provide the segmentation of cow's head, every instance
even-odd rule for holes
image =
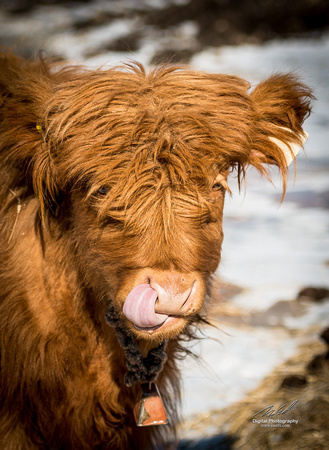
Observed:
[[[240,180],[249,164],[266,174],[266,165],[277,165],[285,180],[287,161],[295,147],[303,144],[302,122],[309,112],[310,91],[292,75],[274,75],[249,92],[249,83],[235,76],[205,74],[178,68],[157,68],[147,73],[137,65],[125,69],[64,73],[55,77],[33,136],[41,142],[33,157],[33,175],[34,187],[46,211],[48,197],[66,204],[65,214],[77,258],[76,262],[87,284],[102,297],[111,299],[135,335],[140,338],[158,341],[179,334],[202,307],[209,278],[219,265],[223,238],[222,221],[224,197],[228,190],[227,175],[236,169]]]

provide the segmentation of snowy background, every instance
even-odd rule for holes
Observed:
[[[286,198],[281,206],[281,180],[274,174],[274,185],[262,179],[253,171],[248,172],[246,188],[239,192],[234,177],[229,182],[234,195],[226,200],[224,226],[225,238],[219,276],[227,283],[237,286],[242,289],[229,300],[229,305],[244,316],[244,320],[230,320],[215,314],[214,321],[219,329],[211,328],[205,330],[206,334],[215,338],[203,340],[192,349],[202,357],[201,363],[188,358],[182,365],[184,382],[183,401],[183,415],[187,418],[199,413],[225,407],[240,399],[251,390],[276,366],[294,353],[300,344],[313,337],[329,322],[329,302],[312,303],[295,300],[298,293],[304,286],[329,287],[329,94],[329,35],[325,31],[308,34],[297,26],[295,36],[284,33],[264,32],[264,28],[258,27],[255,33],[232,31],[227,16],[216,21],[217,38],[210,42],[200,32],[201,22],[192,19],[189,13],[165,27],[158,19],[165,16],[169,7],[174,8],[172,17],[184,7],[188,13],[189,4],[187,0],[104,1],[61,3],[22,1],[1,1],[0,16],[0,44],[15,48],[17,52],[27,56],[33,55],[40,49],[68,60],[93,66],[114,65],[131,60],[137,60],[147,65],[166,56],[188,61],[195,69],[210,72],[236,74],[255,84],[265,77],[279,71],[296,71],[313,89],[317,100],[314,105],[313,113],[304,126],[309,135],[305,148],[297,157],[297,178],[292,167]],[[231,40],[225,45],[225,29]]]
[[[303,127],[310,134],[304,150],[297,157],[297,179],[292,166],[286,198],[281,205],[281,179],[274,177],[274,186],[251,171],[248,175],[245,190],[239,193],[236,187],[232,197],[226,200],[224,219],[224,240],[222,262],[218,271],[222,278],[243,288],[242,292],[230,300],[230,304],[238,306],[244,313],[264,312],[272,307],[273,316],[269,316],[263,326],[226,326],[219,321],[215,322],[225,333],[211,331],[211,335],[219,339],[223,345],[210,341],[201,343],[201,352],[211,369],[212,373],[196,364],[186,370],[185,384],[187,391],[185,395],[186,414],[208,408],[215,409],[226,406],[257,386],[260,380],[282,361],[291,356],[299,344],[314,335],[329,323],[329,302],[318,304],[307,304],[302,314],[294,308],[301,304],[293,300],[304,286],[329,286],[329,109],[329,37],[325,36],[316,40],[279,40],[260,45],[244,45],[205,50],[193,58],[191,62],[197,68],[206,71],[231,73],[239,75],[254,83],[274,72],[294,70],[312,87],[317,98],[311,115]],[[279,301],[286,314],[275,313],[275,306]],[[229,186],[236,186],[236,180],[232,179]],[[291,308],[283,307],[291,303]]]

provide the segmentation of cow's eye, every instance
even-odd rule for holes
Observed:
[[[109,191],[109,188],[105,186],[103,186],[99,188],[97,192],[98,195],[103,196],[107,195]]]
[[[225,191],[225,188],[222,183],[218,182],[217,182],[213,184],[212,189],[214,191]]]
[[[226,191],[231,192],[229,188],[227,183],[226,176],[222,174],[218,174],[213,183],[211,187],[211,191],[209,197],[210,201],[215,201],[220,198],[223,197]]]

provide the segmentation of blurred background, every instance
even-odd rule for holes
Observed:
[[[65,1],[1,0],[0,5],[0,46],[9,47],[22,56],[32,57],[42,50],[47,54],[74,63],[83,63],[89,66],[115,65],[135,59],[148,66],[163,62],[188,63],[198,70],[239,75],[254,84],[275,72],[296,71],[307,85],[311,86],[317,99],[311,116],[304,124],[310,137],[297,158],[297,177],[292,166],[285,202],[281,203],[281,180],[273,171],[273,184],[261,178],[252,169],[247,175],[246,185],[239,193],[234,175],[229,182],[233,195],[226,200],[224,228],[225,236],[222,260],[209,309],[215,327],[206,327],[204,334],[212,339],[202,339],[191,348],[200,358],[188,358],[182,363],[183,379],[182,415],[184,420],[181,428],[182,448],[327,448],[329,437],[323,417],[329,417],[327,335],[325,331],[329,324],[329,171],[329,2],[325,0],[231,0],[127,0]],[[278,406],[293,399],[299,402],[289,414],[300,423],[286,427],[262,428],[251,420],[254,413],[274,402]]]

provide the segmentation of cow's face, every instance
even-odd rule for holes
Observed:
[[[104,170],[104,180],[73,189],[71,200],[72,228],[80,263],[91,284],[114,301],[118,310],[123,311],[129,325],[137,335],[156,339],[175,335],[182,331],[186,325],[201,309],[205,296],[209,277],[217,268],[220,258],[222,239],[222,218],[225,192],[227,188],[227,168],[220,169],[202,153],[202,147],[196,156],[196,162],[190,154],[183,165],[179,147],[168,152],[166,160],[162,153],[155,159],[152,144],[145,145],[145,156],[141,158],[139,146],[118,152],[118,161],[111,171],[103,164],[100,170]],[[196,169],[201,160],[205,170],[201,173]],[[179,173],[174,164],[176,159],[180,162]]]
[[[139,68],[130,73],[113,71],[82,74],[72,82],[64,82],[50,103],[42,125],[50,159],[48,175],[52,189],[66,195],[70,192],[69,214],[70,230],[77,255],[77,263],[87,283],[97,292],[114,303],[135,335],[144,339],[159,340],[179,334],[202,308],[209,278],[219,264],[223,237],[222,226],[223,205],[229,171],[236,167],[241,174],[249,163],[262,170],[262,163],[276,163],[284,173],[285,160],[278,142],[298,142],[302,114],[295,104],[298,96],[291,101],[289,117],[284,115],[274,124],[274,111],[271,119],[259,113],[255,103],[247,92],[248,84],[236,77],[210,75],[166,69],[159,70],[147,75]],[[286,90],[298,90],[292,81],[286,80]],[[295,122],[290,121],[293,113]]]

